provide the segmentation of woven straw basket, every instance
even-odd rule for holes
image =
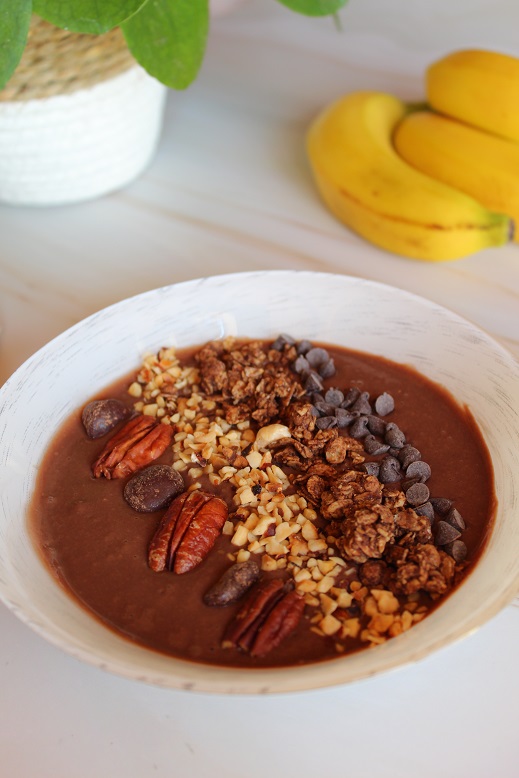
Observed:
[[[0,94],[0,202],[15,204],[46,205],[75,202],[93,198],[124,186],[140,174],[151,160],[160,135],[166,88],[146,73],[131,57],[120,30],[116,29],[102,36],[83,35],[66,32],[33,17],[28,44],[15,74]]]

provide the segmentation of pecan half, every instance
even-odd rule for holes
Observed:
[[[223,648],[240,648],[254,657],[264,657],[279,645],[297,626],[303,613],[305,605],[304,598],[294,590],[288,591],[281,579],[271,579],[257,584],[248,599],[227,628],[222,643]]]
[[[171,426],[159,423],[151,416],[140,415],[133,418],[128,422],[113,436],[109,440],[93,464],[92,469],[94,477],[98,478],[103,476],[108,479],[116,479],[125,477],[141,469],[162,455],[173,438],[174,430]]]
[[[226,503],[214,495],[199,490],[182,494],[175,498],[163,516],[158,528],[149,546],[148,563],[151,569],[156,572],[167,570],[180,574],[188,572],[202,562],[211,550],[219,535],[228,516],[228,509]]]

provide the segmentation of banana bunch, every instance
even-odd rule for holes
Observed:
[[[307,141],[307,152],[317,186],[326,205],[342,222],[371,242],[393,253],[414,258],[439,261],[465,257],[485,248],[508,243],[513,232],[513,218],[519,219],[519,112],[513,112],[519,96],[519,60],[490,52],[455,52],[432,65],[427,72],[427,93],[429,104],[434,110],[416,110],[389,94],[378,92],[357,92],[344,96],[323,111],[310,125]]]
[[[434,64],[427,73],[428,103],[439,112],[423,111],[409,114],[397,128],[394,137],[395,148],[401,157],[417,169],[473,197],[486,208],[508,214],[519,225],[519,111],[516,107],[519,103],[519,60],[490,52],[464,51],[455,53]],[[514,238],[519,242],[519,233]]]

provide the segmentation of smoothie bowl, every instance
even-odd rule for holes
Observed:
[[[519,588],[519,479],[513,469],[519,455],[519,366],[509,354],[476,327],[443,308],[397,289],[345,276],[283,271],[216,276],[154,290],[105,309],[65,332],[28,360],[1,389],[0,424],[2,511],[0,518],[0,595],[9,608],[40,635],[77,658],[127,677],[166,687],[230,693],[266,693],[305,690],[350,682],[411,663],[473,631],[512,599]]]

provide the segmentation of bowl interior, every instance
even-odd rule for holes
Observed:
[[[484,333],[456,315],[428,301],[391,287],[345,276],[291,271],[276,271],[218,276],[161,288],[111,306],[68,330],[30,358],[0,390],[0,597],[20,618],[50,641],[79,658],[128,677],[164,686],[206,691],[256,693],[301,690],[348,682],[409,663],[467,634],[497,612],[519,590],[519,521],[519,476],[513,464],[519,460],[519,366],[515,359]],[[280,670],[232,670],[199,665],[166,657],[127,642],[96,622],[63,592],[41,563],[28,536],[25,517],[40,462],[58,426],[96,392],[139,365],[143,354],[165,345],[188,346],[229,335],[249,337],[274,337],[280,332],[381,355],[396,362],[410,364],[449,391],[472,411],[484,436],[493,461],[498,507],[494,530],[481,560],[466,581],[439,609],[407,633],[373,650],[319,664]]]

